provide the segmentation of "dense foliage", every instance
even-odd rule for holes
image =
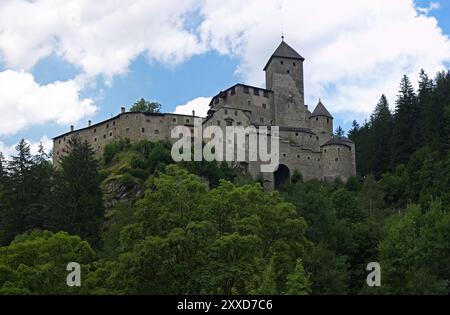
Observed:
[[[450,74],[439,74],[433,82],[422,73],[417,95],[407,77],[403,78],[395,112],[391,113],[385,97],[381,98],[370,120],[361,127],[355,125],[348,135],[356,142],[359,176],[343,183],[337,179],[333,184],[314,181],[304,182],[297,172],[275,192],[265,192],[258,182],[225,164],[201,162],[173,163],[169,143],[143,141],[136,144],[123,140],[107,146],[101,161],[96,161],[89,145],[74,138],[69,142],[68,155],[62,159],[59,167],[54,170],[42,147],[38,155],[32,155],[26,141],[19,142],[16,155],[7,160],[0,154],[0,290],[0,294],[366,294],[450,294],[450,159],[448,143],[449,136]],[[82,287],[69,288],[66,284],[66,265],[73,260],[82,265]],[[381,287],[367,287],[368,262],[379,262],[381,266]]]

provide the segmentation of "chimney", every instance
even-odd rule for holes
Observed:
[[[121,107],[121,112],[122,114],[126,112],[126,108],[125,107]]]
[[[195,110],[192,111],[192,116],[196,117],[195,116]]]
[[[88,127],[91,127],[92,123],[90,119],[88,122]]]
[[[70,127],[70,131],[73,132],[74,130],[74,125],[71,125]]]

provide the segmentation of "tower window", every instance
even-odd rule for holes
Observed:
[[[251,101],[249,99],[247,103],[249,107],[250,105],[251,107]]]
[[[262,104],[262,108],[265,109],[267,108],[267,105],[266,104]]]
[[[231,95],[235,95],[236,94],[234,86],[231,90]]]
[[[234,115],[237,116],[238,116],[238,112],[239,111],[235,110]]]
[[[317,116],[316,119],[317,122],[319,120]]]
[[[227,126],[232,126],[233,124],[232,120],[227,120],[226,123]]]
[[[264,91],[263,94],[264,97],[268,98],[269,96],[269,95],[268,91]]]
[[[329,118],[327,118],[327,123],[329,123]]]
[[[145,133],[145,128],[143,128],[141,129],[142,133]]]
[[[109,124],[108,125],[107,123],[106,128],[109,128]]]
[[[226,115],[228,115],[228,110],[226,108],[224,111],[225,116]]]
[[[175,123],[177,122],[177,119],[176,118],[172,118],[172,122]]]
[[[340,160],[337,158],[335,158],[335,162],[338,162]]]
[[[282,65],[284,65],[284,61],[282,59],[280,63]]]
[[[287,73],[290,74],[290,70],[287,70]]]
[[[262,123],[264,123],[264,118],[262,116],[260,119],[261,124]]]
[[[154,132],[155,134],[159,134],[160,133],[159,130],[155,129]]]
[[[219,126],[221,125],[221,121],[219,119],[217,122],[218,127]]]
[[[296,67],[296,63],[294,61],[293,63],[293,67]]]
[[[126,133],[130,132],[129,131],[129,128],[126,128]]]
[[[286,157],[286,153],[283,153],[283,157]]]
[[[186,119],[186,123],[190,123],[190,120],[188,119]]]
[[[111,133],[110,131],[109,136],[112,137],[113,135],[112,131]]]
[[[249,94],[249,87],[245,86],[244,87],[244,92],[245,94]]]
[[[254,91],[254,95],[259,96],[259,90],[255,88]]]
[[[298,138],[299,134],[299,133],[295,133],[295,134]]]

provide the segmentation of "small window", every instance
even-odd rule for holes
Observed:
[[[251,107],[251,101],[249,99],[247,103],[249,107],[250,105]]]
[[[106,139],[106,135],[107,134],[103,135],[103,139]]]
[[[296,63],[294,61],[293,63],[293,67],[296,67]]]
[[[311,160],[311,159],[308,155],[307,160]]]
[[[329,118],[327,118],[327,123],[329,123]]]
[[[261,123],[264,123],[264,118],[261,117],[260,120]]]
[[[282,59],[280,62],[281,65],[284,65],[284,61]]]
[[[234,115],[237,116],[238,116],[238,112],[239,111],[235,110]]]
[[[219,119],[217,122],[218,127],[219,126],[221,125],[221,121]]]
[[[233,124],[234,123],[230,120],[227,120],[226,123],[227,126],[232,126]]]
[[[316,137],[317,142],[319,139],[319,137]]]
[[[268,91],[264,91],[263,94],[264,97],[268,98],[269,96],[269,92]]]
[[[176,118],[172,118],[172,122],[175,123],[177,122],[177,119]]]
[[[254,95],[259,96],[259,90],[255,88],[254,91]]]
[[[283,157],[286,157],[287,156],[286,153],[283,153]]]
[[[113,122],[113,126],[117,125],[116,124],[116,122]]]
[[[97,132],[96,128],[92,131],[95,133]]]
[[[324,152],[327,153],[327,150],[325,148]]]
[[[61,138],[59,141],[59,144],[61,144]]]
[[[59,155],[59,151],[57,151],[57,155]]]
[[[236,93],[234,86],[231,90],[231,95],[235,95]]]
[[[287,70],[287,74],[290,74],[290,70]]]
[[[109,128],[109,124],[108,125],[107,123],[106,128]]]
[[[226,108],[224,111],[225,116],[226,115],[228,115],[228,110]]]
[[[141,128],[141,132],[144,133],[145,133],[145,128]]]
[[[159,130],[155,129],[154,132],[154,134],[159,134],[160,133]]]
[[[128,133],[130,128],[126,128],[126,133]]]
[[[262,108],[265,109],[267,108],[267,105],[266,104],[262,104]]]
[[[94,142],[97,142],[97,137],[95,137],[94,140]]]
[[[109,136],[112,137],[113,135],[112,131],[111,133],[110,131]]]
[[[300,158],[300,155],[298,153],[296,157],[299,158]]]
[[[188,119],[186,119],[186,123],[190,123],[190,120]]]
[[[240,122],[235,123],[238,125],[236,126],[241,126],[243,124]]]
[[[150,123],[150,119],[147,119],[146,122]]]
[[[337,158],[335,158],[335,162],[338,162],[340,160]]]
[[[245,94],[249,94],[249,87],[245,86],[244,87],[244,92]]]

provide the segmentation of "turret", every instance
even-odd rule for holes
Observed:
[[[326,142],[331,139],[333,132],[333,117],[325,107],[320,99],[318,103],[310,118],[310,125],[312,130],[318,135],[320,144],[324,144]]]

